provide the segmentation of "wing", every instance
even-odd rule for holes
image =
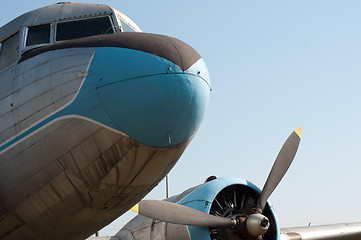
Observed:
[[[343,224],[328,225],[316,226],[301,227],[289,228],[281,228],[281,240],[332,240],[357,240],[361,239],[361,223],[352,223],[348,224],[347,223]]]

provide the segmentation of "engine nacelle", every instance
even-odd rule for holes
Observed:
[[[201,185],[187,190],[181,194],[171,197],[167,201],[175,202],[207,213],[219,216],[233,218],[240,216],[245,216],[254,206],[259,197],[261,190],[253,184],[240,178],[229,177],[227,178],[221,178],[212,180]],[[210,240],[227,239],[227,234],[225,229],[210,228],[195,226],[184,226],[161,222],[141,216],[137,216],[121,229],[112,240],[121,239],[121,240],[128,239],[135,240],[154,239],[155,235],[159,239],[181,239],[204,240]],[[269,229],[263,236],[263,240],[279,240],[279,236],[280,232],[278,222],[273,210],[267,202],[263,215],[269,219]]]

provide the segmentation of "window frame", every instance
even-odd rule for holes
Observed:
[[[132,20],[122,13],[116,10],[115,9],[114,16],[114,20],[117,24],[117,27],[122,31],[120,32],[124,32],[124,30],[123,23],[127,25],[132,31],[133,32],[143,32]]]
[[[24,38],[23,47],[26,48],[30,48],[42,46],[52,44],[53,42],[53,24],[51,23],[43,23],[45,24],[41,24],[29,26],[26,27],[24,33]],[[29,35],[29,29],[33,27],[43,26],[44,25],[49,25],[50,28],[49,43],[43,43],[32,45],[27,45],[27,43]]]
[[[3,68],[2,69],[0,65],[0,72],[1,72],[12,67],[19,59],[21,46],[22,45],[22,41],[21,30],[18,30],[11,34],[7,37],[0,41],[0,58],[2,51],[3,43],[16,35],[18,35],[17,49],[16,56],[11,64],[8,65]]]
[[[126,21],[119,15],[117,15],[117,21],[119,26],[118,27],[120,30],[120,32],[130,32],[128,31],[124,31],[124,27],[123,24],[127,26],[127,28],[133,29],[132,30],[132,32],[137,32],[137,30],[130,24]]]
[[[58,25],[59,23],[63,23],[85,20],[91,19],[102,18],[107,17],[109,19],[111,26],[112,31],[113,29],[113,33],[116,33],[116,27],[114,24],[114,22],[112,16],[109,14],[105,15],[100,15],[96,16],[88,17],[75,18],[75,19],[59,21],[54,24],[53,42],[54,43],[66,41],[77,39],[79,39],[78,38],[63,40],[57,41]]]

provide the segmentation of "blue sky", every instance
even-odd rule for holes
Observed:
[[[330,0],[306,1],[175,1],[156,0],[110,1],[77,1],[109,4],[129,16],[143,31],[164,34],[179,38],[194,47],[205,60],[209,70],[213,88],[209,105],[202,124],[195,138],[170,174],[170,193],[175,194],[202,182],[210,175],[242,177],[262,187],[275,158],[284,141],[297,126],[302,126],[304,130],[299,150],[291,168],[270,199],[275,208],[282,226],[292,226],[346,222],[361,221],[358,204],[361,200],[359,185],[361,181],[361,125],[361,96],[361,25],[361,1],[336,1]],[[33,0],[6,1],[1,7],[0,26],[27,11],[51,4],[57,1]],[[127,213],[102,231],[101,235],[113,235],[135,214]],[[165,197],[165,185],[163,181],[146,198],[161,199]]]

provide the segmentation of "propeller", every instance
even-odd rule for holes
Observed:
[[[247,239],[262,239],[262,235],[267,231],[270,225],[269,220],[262,213],[266,205],[268,199],[284,176],[291,164],[296,154],[302,134],[302,128],[298,126],[287,139],[281,149],[276,159],[268,177],[255,207],[248,216],[238,216],[234,219],[221,217],[208,214],[204,212],[188,207],[174,203],[156,200],[143,200],[133,207],[131,210],[144,216],[161,221],[177,224],[209,227],[218,228],[228,228],[233,230],[233,234],[243,235]]]
[[[257,204],[257,212],[262,213],[269,197],[282,179],[286,173],[290,166],[297,152],[300,141],[302,134],[302,127],[297,127],[291,134],[285,142],[280,151],[276,159],[269,175],[263,188]]]
[[[202,226],[206,227],[225,228],[234,227],[237,225],[237,221],[229,218],[218,217],[195,209],[174,203],[170,202],[155,200],[141,200],[138,204],[134,206],[131,210],[144,216],[161,221],[170,223],[186,225]]]

